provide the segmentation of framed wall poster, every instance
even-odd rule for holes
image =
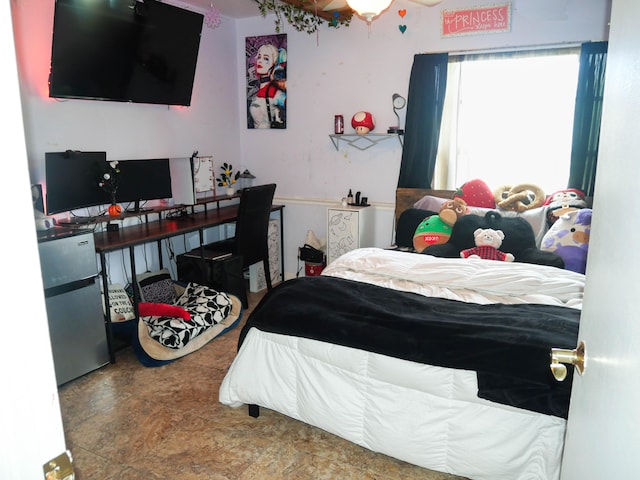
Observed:
[[[247,125],[249,129],[265,128],[282,129],[286,128],[286,104],[287,34],[275,34],[263,36],[246,37],[245,53],[246,57],[247,101]]]

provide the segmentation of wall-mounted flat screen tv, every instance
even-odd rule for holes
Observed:
[[[106,204],[110,202],[110,195],[99,187],[99,183],[103,175],[108,169],[108,164],[106,158],[106,152],[88,152],[68,150],[64,152],[45,152],[45,169],[46,213],[50,215],[82,208]]]
[[[49,97],[68,98],[186,106],[190,106],[204,15],[154,0],[55,0],[52,50],[49,83]]]

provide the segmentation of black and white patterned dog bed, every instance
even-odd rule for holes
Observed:
[[[173,305],[183,308],[190,315],[188,320],[175,316],[141,316],[138,325],[138,343],[141,350],[136,352],[142,363],[148,366],[157,366],[176,359],[193,352],[200,348],[214,338],[236,326],[239,322],[242,312],[242,306],[240,301],[236,296],[226,293],[217,291],[210,287],[193,283],[189,283],[182,294],[177,299]]]

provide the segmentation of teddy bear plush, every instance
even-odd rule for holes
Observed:
[[[463,250],[460,253],[461,258],[479,258],[483,259],[504,261],[511,262],[515,259],[511,253],[505,253],[499,249],[504,238],[504,233],[500,230],[478,228],[474,231],[475,247]]]

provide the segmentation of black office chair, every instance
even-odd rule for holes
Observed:
[[[268,232],[271,209],[276,188],[276,184],[265,184],[246,188],[242,190],[239,205],[234,237],[205,245],[203,250],[206,258],[208,251],[225,252],[242,257],[242,271],[257,262],[262,262],[268,290],[272,288],[271,276],[269,264]],[[231,292],[239,295],[246,309],[248,305],[246,294],[243,281],[243,292]]]

